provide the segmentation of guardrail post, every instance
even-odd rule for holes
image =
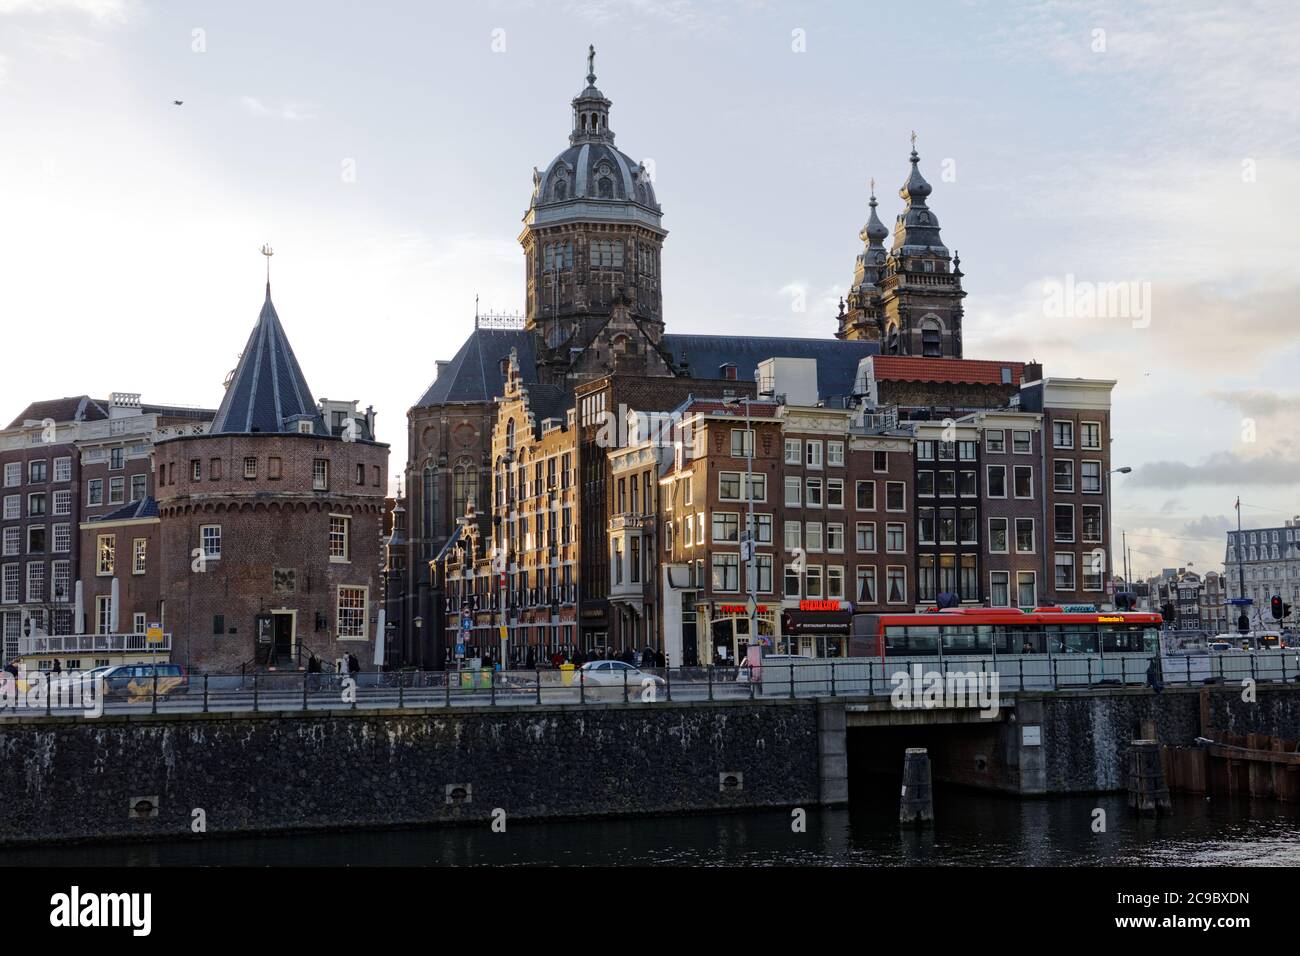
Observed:
[[[208,674],[204,672],[203,679],[203,712],[206,713],[209,711],[208,680]]]
[[[396,672],[398,684],[399,698],[398,704],[400,710],[404,708],[404,672],[400,670]]]
[[[1186,683],[1189,687],[1191,685],[1190,666],[1190,655],[1187,655],[1185,659],[1186,665],[1185,669],[1186,671]]]
[[[1059,690],[1059,686],[1057,672],[1057,662],[1055,657],[1049,657],[1051,663],[1052,679],[1052,686],[1054,691]]]
[[[836,679],[835,674],[836,668],[833,662],[830,666],[831,680],[831,696],[836,697]]]
[[[496,702],[495,683],[495,668],[489,668],[488,672],[488,676],[490,692],[490,706],[495,707]]]
[[[151,709],[151,713],[156,714],[157,710],[158,682],[158,675],[157,666],[156,662],[153,666],[152,696]]]
[[[795,680],[794,682],[795,665],[792,659],[790,662],[790,699],[794,699],[796,695],[795,692]]]
[[[542,702],[542,693],[540,675],[540,667],[535,668],[536,690],[536,702],[539,706]]]
[[[868,669],[868,696],[874,696],[874,662],[868,661],[867,665]],[[882,653],[881,662],[882,660],[882,678],[883,676],[883,667],[884,657]]]
[[[1253,651],[1251,654],[1251,673],[1252,681],[1256,680],[1256,655]]]
[[[707,668],[708,692],[708,698],[711,702],[714,698],[713,693],[713,665],[709,664]]]
[[[310,671],[303,671],[303,678],[302,708],[305,712],[308,708],[308,688]]]
[[[258,674],[255,672],[253,676],[253,711],[258,712]]]
[[[443,673],[444,677],[445,707],[449,709],[451,705],[450,702],[450,689],[451,685],[450,678],[451,671],[444,669]]]
[[[360,674],[359,670],[356,677],[352,677],[350,672],[348,676],[353,678],[354,685],[352,689],[351,711],[357,709],[357,701],[360,691],[360,682],[359,680]]]
[[[1093,684],[1092,679],[1091,656],[1087,660],[1087,682],[1090,687]]]
[[[666,700],[671,701],[671,668],[666,666],[665,667]]]
[[[628,703],[628,670],[623,668],[623,702]]]
[[[54,689],[52,681],[49,678],[49,672],[38,672],[38,675],[44,680],[46,693],[47,703],[46,713],[48,717],[52,712],[52,699],[54,695]]]
[[[577,670],[579,676],[580,690],[580,704],[585,704],[585,672],[580,666]]]

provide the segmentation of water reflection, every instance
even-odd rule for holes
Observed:
[[[922,830],[900,829],[897,823],[897,785],[886,779],[874,785],[855,779],[854,804],[850,809],[824,810],[807,806],[807,832],[792,832],[790,811],[543,823],[510,822],[506,834],[493,834],[487,827],[345,832],[235,839],[199,838],[165,843],[19,849],[0,852],[2,865],[321,865],[325,866],[626,865],[1100,865],[1300,865],[1300,808],[1268,802],[1175,796],[1172,817],[1139,819],[1128,809],[1124,795],[1021,800],[958,789],[936,788],[936,826]],[[1093,833],[1094,810],[1106,811],[1106,832]]]

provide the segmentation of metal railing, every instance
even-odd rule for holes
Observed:
[[[901,683],[954,680],[980,683],[998,695],[1023,691],[1064,691],[1111,687],[1140,687],[1151,683],[1153,657],[1140,653],[1122,654],[1036,654],[993,656],[931,656],[779,660],[752,667],[747,665],[655,668],[411,671],[347,673],[290,671],[237,674],[193,674],[180,678],[166,673],[99,684],[105,714],[244,712],[484,708],[833,697],[888,698]],[[1165,686],[1236,684],[1247,679],[1267,683],[1300,682],[1300,653],[1280,652],[1166,656],[1160,659],[1153,675]],[[31,716],[32,703],[15,704],[13,693],[0,695],[0,716]],[[52,678],[44,671],[19,677],[18,690],[25,693],[35,684]],[[56,702],[39,708],[50,714],[68,710]],[[75,675],[64,672],[54,680],[75,680]]]
[[[39,635],[19,638],[20,655],[35,655],[46,654],[65,655],[103,653],[141,653],[170,652],[172,645],[172,636],[169,632],[152,641],[145,633],[49,635]]]

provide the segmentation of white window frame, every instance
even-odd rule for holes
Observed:
[[[369,586],[347,585],[339,585],[336,594],[336,627],[337,639],[341,641],[367,641],[366,629],[367,630],[369,607]],[[345,592],[360,592],[361,604],[357,614],[354,605],[344,606]],[[349,627],[346,633],[344,628],[345,610],[351,612],[348,617],[359,616],[359,625],[356,629]]]
[[[200,552],[203,560],[219,560],[222,556],[222,526],[218,524],[206,524],[200,526],[199,542]],[[208,550],[211,542],[215,542],[215,551]],[[215,534],[208,534],[211,530]]]

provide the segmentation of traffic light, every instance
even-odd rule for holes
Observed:
[[[1272,617],[1276,620],[1281,620],[1285,617],[1286,611],[1282,600],[1279,595],[1274,595],[1271,599],[1271,609]]]

